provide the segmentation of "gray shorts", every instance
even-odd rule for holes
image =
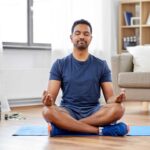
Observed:
[[[59,106],[64,109],[74,118],[78,120],[83,119],[81,118],[85,118],[93,114],[99,110],[100,110],[101,106],[99,105],[94,106],[96,107],[87,108],[83,108],[85,109],[81,108],[83,109],[79,108],[77,109],[69,108],[65,106]]]

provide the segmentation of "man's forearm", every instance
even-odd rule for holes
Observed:
[[[116,103],[116,96],[110,96],[112,97],[108,98],[106,102],[109,103]]]

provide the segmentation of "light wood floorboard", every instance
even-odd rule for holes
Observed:
[[[23,125],[46,125],[46,123],[42,117],[41,113],[42,107],[40,106],[35,106],[33,107],[13,108],[12,111],[18,112],[23,114],[26,118],[25,120],[6,120],[8,121],[2,120],[0,123],[0,150],[106,150],[149,150],[150,148],[150,136],[136,136],[116,137],[107,137],[97,136],[75,137],[53,137],[53,138],[46,136],[12,136],[13,133]],[[121,121],[125,121],[126,122],[130,125],[150,125],[150,109],[148,112],[142,110],[142,106],[141,103],[137,102],[131,103],[132,102],[128,103],[125,103],[126,111],[125,115],[122,119]]]

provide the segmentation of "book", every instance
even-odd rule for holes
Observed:
[[[150,25],[150,13],[149,13],[146,24],[149,25]]]
[[[125,11],[124,13],[124,17],[126,25],[131,25],[131,21],[132,13],[128,11]]]

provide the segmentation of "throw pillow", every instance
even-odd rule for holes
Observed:
[[[133,47],[127,47],[128,52],[133,55],[134,73],[135,72],[150,72],[150,46],[137,46]]]

